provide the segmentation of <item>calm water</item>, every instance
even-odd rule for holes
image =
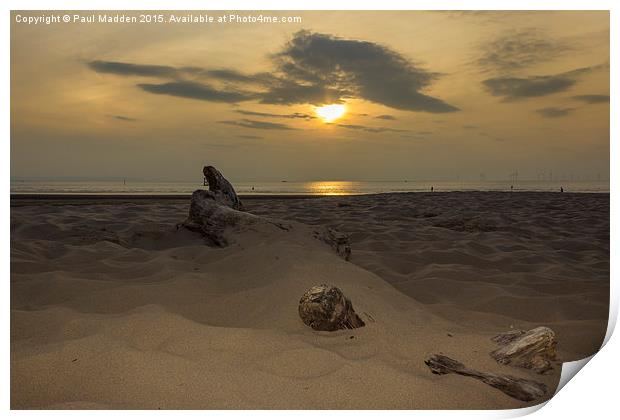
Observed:
[[[429,191],[432,185],[435,191],[510,191],[510,181],[458,181],[454,182],[440,181],[332,181],[290,182],[234,182],[233,185],[238,193],[246,195],[276,194],[335,195],[365,194],[391,192],[412,192]],[[146,182],[100,181],[31,181],[11,180],[11,193],[44,194],[188,194],[199,188],[204,188],[201,182]],[[559,191],[562,186],[566,192],[609,192],[609,181],[520,181],[514,184],[515,191]]]

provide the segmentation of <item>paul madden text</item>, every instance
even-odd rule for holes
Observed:
[[[51,13],[31,12],[14,14],[14,22],[18,24],[33,25],[78,24],[237,24],[302,23],[302,17],[294,16],[236,13],[220,13],[216,14],[198,13],[164,13],[142,14],[108,13],[69,13],[55,12]]]

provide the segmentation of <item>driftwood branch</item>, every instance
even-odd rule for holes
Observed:
[[[533,401],[545,395],[547,391],[547,387],[541,383],[507,375],[499,375],[491,373],[482,372],[467,368],[466,366],[459,362],[446,356],[435,354],[426,359],[425,363],[430,369],[432,373],[439,375],[443,375],[452,373],[464,376],[471,377],[491,386],[516,399],[523,401]]]

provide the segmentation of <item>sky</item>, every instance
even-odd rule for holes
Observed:
[[[22,23],[24,17],[47,16],[61,12],[13,12],[11,29],[11,179],[41,178],[54,179],[126,179],[161,181],[188,181],[202,178],[202,165],[215,165],[232,181],[317,180],[435,180],[476,179],[504,180],[517,171],[520,179],[541,179],[552,173],[555,178],[607,179],[609,175],[609,58],[609,12],[424,12],[418,11],[238,12],[242,16],[302,17],[291,23],[170,23],[168,12],[162,12],[165,23]],[[173,12],[177,16],[207,14],[217,18],[230,12]],[[331,122],[320,116],[333,108],[344,114]],[[77,12],[83,17],[115,12]],[[122,12],[129,16],[139,16],[142,12]]]

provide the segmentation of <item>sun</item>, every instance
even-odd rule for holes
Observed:
[[[346,106],[339,104],[332,104],[330,105],[326,105],[318,107],[315,107],[315,111],[318,116],[326,123],[330,123],[341,117],[345,114],[346,110]]]

